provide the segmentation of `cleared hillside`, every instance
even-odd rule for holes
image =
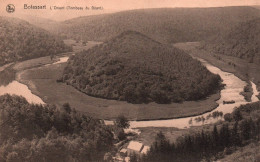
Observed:
[[[89,95],[103,98],[121,100],[127,101],[133,103],[146,103],[154,101],[160,103],[180,102],[186,100],[196,100],[201,99],[214,92],[219,86],[220,76],[211,74],[199,61],[193,59],[182,51],[174,48],[170,48],[140,33],[132,31],[126,31],[118,36],[100,45],[71,57],[70,58],[67,65],[64,70],[62,81],[66,82]]]
[[[257,20],[253,20],[246,22],[245,22],[233,27],[232,29],[227,32],[221,34],[212,38],[204,43],[203,47],[206,49],[216,53],[228,55],[237,57],[248,60],[251,63],[255,63],[260,64],[260,19],[255,19]]]
[[[155,40],[166,43],[184,42],[191,41],[198,41],[203,40],[213,35],[217,34],[221,31],[229,29],[233,25],[260,17],[260,11],[252,7],[222,7],[218,8],[171,8],[153,9],[133,10],[109,14],[81,17],[69,20],[62,23],[62,28],[60,28],[60,34],[65,35],[70,38],[86,40],[106,41],[127,30],[132,30],[140,32],[150,37]]]
[[[48,32],[42,29],[36,27],[32,25],[25,21],[18,19],[14,18],[0,17],[0,65],[11,62],[15,61],[22,60],[44,56],[53,55],[64,52],[70,51],[71,49],[63,43],[63,41],[52,35]]]

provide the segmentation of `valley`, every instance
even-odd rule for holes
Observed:
[[[90,161],[114,161],[148,162],[191,161],[197,162],[208,161],[240,161],[254,159],[259,159],[260,123],[260,70],[259,35],[260,13],[259,6],[236,6],[232,7],[188,8],[164,8],[136,9],[105,14],[77,17],[63,21],[56,21],[38,17],[19,15],[20,19],[0,16],[0,57],[0,161]]]
[[[130,120],[141,120],[168,119],[199,115],[205,112],[213,110],[220,104],[222,104],[223,99],[217,102],[216,102],[220,97],[220,92],[212,95],[206,99],[199,101],[186,101],[182,103],[173,103],[169,105],[163,105],[154,103],[146,104],[133,104],[122,101],[116,101],[96,98],[94,97],[88,96],[70,86],[63,83],[58,83],[57,80],[62,74],[62,70],[66,65],[66,63],[58,63],[59,58],[55,59],[58,64],[54,63],[56,61],[51,61],[49,57],[44,57],[38,59],[30,60],[19,63],[14,66],[14,69],[18,71],[16,79],[20,82],[27,85],[32,92],[41,98],[45,103],[52,104],[56,104],[60,106],[66,102],[70,103],[73,107],[77,107],[77,110],[100,119],[115,119],[117,116],[122,114]],[[241,92],[243,88],[243,84],[237,84],[241,86]],[[181,122],[182,128],[187,126]],[[184,122],[188,124],[189,118]],[[173,125],[169,127],[179,127]],[[188,43],[190,48],[192,46]],[[167,124],[161,124],[163,125],[167,126]],[[38,61],[41,64],[37,64]],[[238,91],[238,95],[240,96]],[[53,63],[55,64],[48,64]]]
[[[43,66],[24,71],[25,72],[19,72],[20,78],[17,79],[22,83],[27,84],[34,94],[41,97],[46,103],[52,104],[56,104],[60,106],[66,102],[70,103],[73,107],[77,107],[77,110],[85,113],[90,114],[95,117],[105,119],[113,119],[122,114],[126,116],[131,120],[159,119],[176,118],[183,116],[188,116],[205,112],[216,108],[217,104],[215,101],[219,99],[219,93],[211,95],[208,99],[203,100],[199,101],[189,101],[182,103],[173,103],[169,105],[164,105],[152,103],[148,104],[141,104],[137,105],[128,103],[123,101],[116,101],[104,99],[95,98],[95,97],[88,96],[72,87],[63,83],[57,83],[56,80],[62,75],[62,71],[66,63],[61,63],[48,66]],[[21,64],[18,65],[15,67],[21,67]]]
[[[125,111],[129,111],[124,115],[130,120],[152,120],[150,121],[130,121],[130,128],[136,130],[140,131],[140,134],[134,139],[151,146],[158,131],[162,131],[171,142],[176,142],[178,138],[186,136],[188,134],[195,134],[201,130],[208,131],[214,128],[211,123],[221,124],[224,119],[223,116],[215,118],[207,118],[208,114],[213,112],[203,114],[205,120],[199,122],[195,120],[198,117],[203,117],[199,114],[216,109],[213,111],[220,111],[226,113],[231,113],[233,108],[243,104],[247,103],[239,93],[247,83],[241,80],[237,83],[234,83],[234,79],[229,80],[227,84],[226,78],[237,77],[230,73],[223,72],[221,77],[226,85],[223,91],[213,95],[204,100],[198,101],[188,101],[180,104],[172,103],[167,113],[158,113],[158,108],[165,110],[165,105],[161,105],[153,103],[142,105],[147,107],[146,109],[142,107],[144,116],[142,116],[140,109],[133,113],[133,106],[137,106],[135,104],[131,104],[123,101],[115,101],[88,96],[70,86],[63,83],[58,83],[57,79],[62,75],[62,71],[66,65],[67,56],[74,54],[71,53],[58,56],[52,61],[49,56],[26,61],[15,64],[13,68],[18,71],[16,78],[19,82],[15,81],[17,85],[20,82],[28,86],[30,90],[44,101],[38,101],[32,97],[28,100],[29,102],[31,98],[36,103],[42,103],[55,104],[59,107],[62,107],[64,103],[68,102],[73,107],[77,108],[76,110],[92,117],[106,119],[114,119]],[[195,55],[195,53],[201,53],[197,47],[198,43],[184,43],[175,45],[179,48],[189,47],[189,53],[194,57],[200,57],[200,55]],[[203,111],[194,114],[198,109],[197,104],[204,108],[208,106],[210,102],[215,106],[207,110],[199,109]],[[229,100],[231,99],[235,99],[237,103],[229,105],[223,105],[223,100]],[[230,85],[235,85],[240,86],[237,90],[233,89],[235,96],[231,97],[231,90],[234,86],[230,89]],[[254,92],[252,96],[253,101],[257,101],[254,99],[257,94],[256,86],[252,83]],[[186,108],[190,113],[188,113],[186,118],[181,118],[185,111]],[[217,68],[212,66],[208,69],[215,69],[211,72],[215,73]],[[165,118],[179,118],[181,119],[165,120],[161,120]],[[213,58],[207,59],[208,57],[204,56],[203,59],[213,61]],[[207,62],[200,59],[206,67]],[[171,108],[174,104],[178,105],[175,109]],[[223,97],[226,91],[227,98]],[[29,96],[27,94],[21,93],[21,95]],[[222,109],[216,108],[221,106],[218,105],[222,105]],[[151,109],[151,105],[154,105],[154,109]],[[27,92],[29,90],[22,90],[23,92]],[[114,114],[110,112],[121,112]],[[223,65],[219,67],[223,70]],[[122,112],[119,111],[120,105]],[[118,106],[113,108],[114,104]],[[12,89],[21,89],[21,87],[17,88]],[[160,116],[160,120],[154,120],[159,118]],[[103,105],[110,105],[108,106],[101,106]],[[193,119],[192,123],[189,122]],[[168,116],[163,116],[167,114]]]

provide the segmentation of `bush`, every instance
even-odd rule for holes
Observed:
[[[235,121],[239,121],[243,119],[243,118],[239,109],[238,109],[234,110],[234,112],[232,114],[232,116]]]
[[[234,119],[233,118],[231,114],[229,113],[228,113],[224,115],[224,120],[230,122]]]

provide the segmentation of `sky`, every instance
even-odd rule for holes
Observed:
[[[41,17],[55,20],[60,21],[76,17],[89,15],[116,12],[124,10],[140,9],[147,8],[164,8],[187,7],[213,7],[236,6],[243,6],[260,5],[260,0],[0,0],[0,16],[11,16],[18,17],[22,15],[32,15],[37,17]],[[46,5],[47,9],[45,10],[25,10],[24,7],[25,4],[30,5]],[[77,6],[78,7],[83,7],[83,10],[52,10],[49,8],[54,6],[65,7],[69,6],[73,7]],[[9,4],[13,4],[15,7],[15,13],[10,13],[6,12],[6,6]],[[102,10],[91,10],[92,6],[102,7]],[[88,10],[84,9],[87,7],[91,8]]]

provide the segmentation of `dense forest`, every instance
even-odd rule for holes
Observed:
[[[109,151],[113,150],[113,135],[111,130],[101,121],[87,116],[75,111],[75,109],[71,108],[69,104],[64,104],[60,109],[50,105],[37,105],[28,103],[24,97],[5,95],[0,97],[0,161],[3,162],[16,161],[14,162],[23,161],[28,161],[49,162],[53,161],[57,162],[86,161],[102,161],[105,153]]]
[[[100,45],[71,57],[70,58],[67,65],[64,70],[63,76],[60,80],[69,84],[89,95],[103,98],[121,100],[127,101],[133,103],[146,103],[154,101],[160,103],[180,102],[186,100],[199,100],[214,92],[219,88],[220,77],[211,73],[198,61],[193,59],[187,54],[177,49],[168,47],[147,37],[140,33],[133,31],[126,31],[111,40]]]
[[[204,48],[213,52],[221,54],[233,56],[248,60],[249,61],[247,62],[260,64],[260,19],[256,19],[248,22],[245,22],[235,26],[230,30],[219,35],[213,37],[207,41],[204,42],[203,47]]]
[[[28,59],[44,56],[53,55],[64,52],[68,52],[72,49],[64,44],[62,40],[57,37],[53,36],[45,30],[38,28],[32,25],[25,21],[18,19],[14,18],[0,17],[0,65],[19,60],[23,60]]]
[[[230,154],[235,151],[239,147],[245,146],[250,143],[255,143],[260,140],[260,118],[259,114],[260,110],[260,101],[238,107],[233,113],[224,115],[225,122],[215,125],[211,131],[206,131],[202,130],[196,134],[189,134],[183,137],[178,138],[175,143],[170,143],[168,139],[167,140],[162,132],[158,133],[156,138],[147,156],[144,156],[140,161],[167,161],[171,162],[173,158],[177,161],[215,161],[225,156]]]
[[[132,30],[140,32],[150,37],[155,40],[165,43],[186,42],[203,40],[224,30],[228,30],[233,25],[260,17],[260,11],[252,7],[219,7],[217,8],[173,8],[151,9],[145,9],[126,11],[116,13],[82,17],[76,18],[62,22],[59,34],[66,37],[87,41],[91,40],[102,41],[106,41],[112,38],[118,34],[127,30]]]

